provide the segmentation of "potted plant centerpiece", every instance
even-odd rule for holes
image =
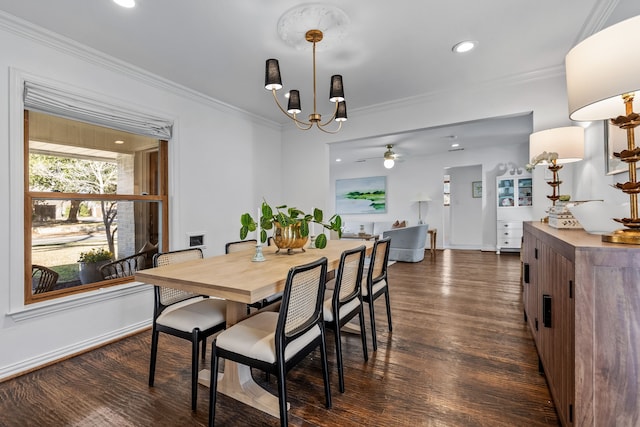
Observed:
[[[81,252],[78,260],[79,266],[79,275],[81,283],[84,284],[92,283],[102,281],[103,278],[98,268],[113,260],[113,254],[108,250],[101,248],[94,248],[86,252]]]
[[[267,230],[274,230],[273,237],[278,250],[287,249],[288,254],[299,247],[303,252],[310,233],[310,224],[315,223],[320,225],[325,229],[335,231],[341,236],[342,221],[340,215],[333,215],[328,221],[324,223],[323,211],[317,208],[313,209],[313,215],[304,212],[297,208],[284,205],[276,206],[275,210],[264,200],[260,210],[260,241],[264,244],[267,240]],[[240,218],[241,224],[240,237],[243,241],[249,233],[258,229],[258,224],[249,213],[243,213]],[[321,249],[325,248],[327,244],[327,238],[324,231],[315,238],[315,247]]]

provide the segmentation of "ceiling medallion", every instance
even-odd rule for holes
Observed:
[[[316,49],[319,51],[325,51],[339,45],[346,36],[350,20],[346,13],[337,7],[331,5],[316,3],[311,3],[294,7],[283,14],[280,18],[277,24],[277,30],[280,37],[286,44],[300,50],[308,50],[312,46],[305,40],[305,35],[309,29],[315,29],[320,30],[323,34],[322,44],[319,44]]]

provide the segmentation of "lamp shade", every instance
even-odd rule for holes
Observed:
[[[395,161],[391,158],[389,158],[384,160],[383,164],[385,168],[390,169],[394,167]]]
[[[347,119],[347,115],[346,102],[341,100],[338,104],[335,121],[339,121],[339,122],[348,120]]]
[[[291,90],[289,93],[288,107],[287,110],[290,114],[297,114],[301,112],[301,105],[299,91],[297,90]]]
[[[342,79],[342,75],[334,75],[331,77],[330,94],[330,99],[329,97],[330,102],[339,102],[344,101],[344,93]]]
[[[584,128],[577,126],[570,126],[545,130],[534,133],[530,135],[530,157],[532,158],[539,155],[544,152],[553,152],[558,153],[557,164],[569,163],[578,161],[584,159]]]
[[[426,193],[422,192],[420,192],[409,201],[414,202],[427,202],[432,200]]]
[[[278,59],[266,59],[265,76],[265,89],[270,90],[278,90],[282,88],[281,74],[280,73]]]
[[[607,119],[626,114],[624,103],[620,95],[640,90],[640,56],[634,46],[640,38],[640,15],[609,27],[586,39],[570,50],[565,59],[569,115],[572,120],[587,121]]]

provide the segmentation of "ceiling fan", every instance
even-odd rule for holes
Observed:
[[[401,155],[393,151],[393,144],[386,144],[386,150],[383,155],[384,165],[388,169],[392,168],[395,164],[395,162],[402,162]],[[355,161],[358,163],[366,162],[372,160],[380,160],[380,156],[375,156],[377,157],[361,158]]]
[[[387,150],[384,154],[384,160],[383,164],[385,168],[389,169],[393,167],[397,158],[397,154],[392,151],[393,145],[391,144],[387,144],[389,145],[386,145]]]

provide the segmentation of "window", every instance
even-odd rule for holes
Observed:
[[[41,112],[24,110],[25,156],[25,304],[70,294],[131,281],[136,270],[150,267],[153,254],[168,246],[167,141],[86,123]],[[56,279],[45,286],[37,286],[44,271]]]

